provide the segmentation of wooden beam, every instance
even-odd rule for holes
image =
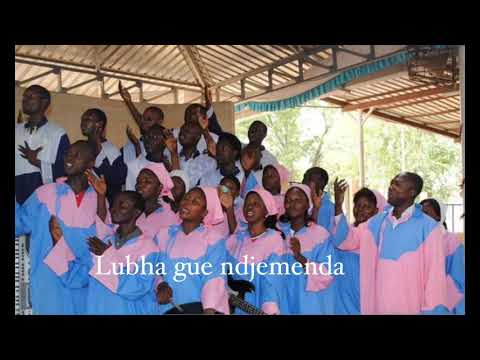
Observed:
[[[422,99],[412,102],[405,104],[392,105],[390,106],[382,107],[382,110],[385,110],[393,108],[399,108],[408,106],[415,105],[423,103],[437,101],[450,98],[453,97],[457,97],[460,95],[449,95],[451,96],[440,97],[433,99],[430,98],[426,99]]]
[[[109,98],[116,95],[120,93],[118,90],[117,90],[113,92],[108,94],[105,94],[107,98]],[[137,83],[133,84],[127,87],[124,87],[125,90],[129,90],[135,87],[137,87]],[[71,88],[67,89],[68,90],[72,89]]]
[[[404,118],[387,114],[378,110],[374,110],[371,114],[375,116],[385,120],[402,124],[432,132],[455,139],[459,138],[459,135],[446,130],[442,130],[434,128],[408,120]],[[350,104],[347,102],[330,98],[322,98],[321,100],[337,105],[344,107],[348,106]],[[365,112],[368,110],[363,110],[361,111]]]
[[[355,101],[355,102],[367,100],[372,99],[376,99],[376,98],[384,96],[397,94],[402,92],[424,88],[428,86],[427,84],[421,84],[423,85],[418,85],[406,88],[401,89],[397,89],[380,93],[373,95],[371,95],[365,96],[350,100],[351,101]],[[349,83],[348,85],[346,85],[350,87],[350,91],[355,91],[355,88],[352,88]]]
[[[215,87],[229,84],[250,76],[287,64],[305,56],[309,56],[310,54],[314,54],[321,51],[332,47],[327,45],[322,45],[306,51],[298,53],[292,55],[279,60],[273,62],[269,64],[239,75],[230,78],[214,85]]]
[[[67,92],[85,85],[90,83],[94,81],[97,81],[97,77],[93,77],[93,78],[85,80],[85,81],[75,84],[67,88],[65,88],[63,89]]]
[[[156,77],[143,74],[138,74],[124,71],[114,70],[110,68],[103,68],[99,73],[104,76],[112,78],[116,78],[122,80],[127,80],[132,81],[141,80],[145,83],[160,86],[170,86],[174,85],[179,88],[183,88],[187,90],[192,90],[192,88],[198,88],[199,85],[186,82]],[[15,62],[20,63],[37,66],[48,67],[57,67],[63,70],[79,73],[84,73],[96,75],[95,66],[88,65],[67,61],[45,58],[37,56],[16,54],[15,57]]]
[[[460,125],[460,121],[454,121],[450,120],[452,121],[446,121],[434,122],[433,124],[437,125],[441,125],[455,123],[459,123]]]
[[[179,47],[183,56],[195,78],[198,84],[203,87],[205,86],[205,82],[198,67],[198,65],[194,60],[193,55],[187,45],[179,45]]]
[[[454,109],[447,110],[431,113],[417,115],[411,116],[405,116],[405,118],[410,119],[415,118],[419,118],[432,116],[441,115],[447,114],[455,112],[459,112],[461,110],[458,108]]]
[[[40,78],[46,76],[55,72],[56,71],[55,69],[51,69],[51,70],[46,71],[29,78],[22,80],[18,81],[19,86],[24,84]]]
[[[427,96],[434,95],[447,92],[454,90],[451,86],[443,86],[432,89],[407,94],[378,100],[366,102],[358,104],[351,104],[344,107],[344,111],[351,111],[361,109],[366,109],[372,107],[380,107],[384,105],[387,105],[398,102]]]
[[[338,47],[337,48],[338,51],[342,51],[353,55],[359,57],[363,58],[368,60],[370,54],[363,54],[356,51],[351,50],[346,48]]]
[[[148,99],[145,99],[145,103],[146,101],[147,103],[160,98],[169,94],[173,92],[175,88],[173,89],[171,89],[159,94],[152,97]]]

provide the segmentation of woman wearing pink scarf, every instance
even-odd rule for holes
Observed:
[[[195,187],[186,194],[180,204],[179,215],[181,220],[180,224],[171,225],[168,229],[161,229],[157,234],[156,239],[159,246],[160,262],[165,264],[165,275],[160,279],[160,283],[157,288],[157,299],[160,305],[162,314],[172,307],[171,302],[179,305],[188,303],[201,302],[204,314],[213,314],[217,312],[225,314],[229,314],[228,295],[226,289],[226,276],[222,274],[222,264],[225,260],[225,247],[221,237],[214,227],[224,220],[222,209],[216,188],[210,187]],[[190,272],[186,270],[209,263],[208,271]]]
[[[284,252],[284,247],[281,232],[275,228],[277,213],[277,207],[273,196],[265,189],[258,187],[246,194],[243,210],[244,217],[248,224],[248,229],[238,230],[227,239],[227,258],[233,266],[241,262],[249,264],[281,262]],[[272,274],[254,274],[253,279],[251,274],[234,274],[232,276],[234,280],[242,280],[251,281],[255,287],[255,292],[245,293],[245,300],[249,303],[269,314],[286,314],[288,310],[283,276]],[[241,309],[236,309],[234,314],[245,314]]]
[[[279,164],[271,164],[273,165],[268,165],[264,168],[262,180],[263,187],[272,194],[276,204],[278,216],[282,216],[285,212],[284,203],[284,194],[288,186],[289,176],[289,171],[283,166]]]

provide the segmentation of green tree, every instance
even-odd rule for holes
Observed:
[[[319,166],[327,170],[332,180],[326,190],[331,192],[334,177],[358,181],[359,173],[359,125],[356,113],[345,113],[338,109],[320,108],[299,108],[280,112],[263,114],[257,117],[237,122],[236,133],[244,143],[248,142],[247,134],[249,125],[256,120],[263,121],[268,127],[268,134],[264,144],[276,156],[279,161],[291,171],[293,180],[300,181],[305,170],[312,166]],[[434,196],[446,201],[458,194],[458,185],[461,175],[461,148],[450,139],[411,127],[386,122],[372,116],[366,122],[364,128],[365,154],[365,185],[386,194],[391,179],[403,170],[416,172],[424,178],[424,193],[428,196]],[[319,101],[313,101],[310,105],[326,105]]]

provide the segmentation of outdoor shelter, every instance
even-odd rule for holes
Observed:
[[[279,111],[301,105],[317,97],[342,107],[344,111],[358,111],[361,125],[368,115],[374,115],[387,121],[404,124],[450,137],[460,141],[464,138],[464,97],[464,46],[448,45],[415,46],[399,45],[17,45],[15,51],[15,85],[23,87],[36,83],[54,92],[121,101],[117,87],[119,79],[131,93],[133,100],[143,104],[180,104],[202,101],[202,88],[206,85],[212,88],[215,102],[232,102],[235,106],[235,119],[266,111]],[[360,126],[360,141],[362,137],[362,126]],[[362,157],[362,140],[359,151]],[[428,54],[422,58],[417,54]]]
[[[61,104],[65,112],[75,111],[71,118],[80,119],[80,110],[98,105],[107,107],[118,121],[110,122],[108,132],[120,134],[113,141],[119,146],[126,140],[125,126],[130,118],[118,92],[118,81],[121,81],[141,110],[149,105],[157,104],[166,109],[167,118],[176,118],[166,126],[178,126],[183,119],[181,114],[187,103],[203,101],[202,91],[206,85],[212,89],[214,105],[224,129],[234,132],[234,121],[263,112],[280,111],[299,106],[317,98],[340,107],[345,111],[354,111],[358,113],[359,134],[360,180],[364,185],[363,123],[372,115],[387,121],[411,126],[448,137],[462,144],[463,174],[465,174],[465,51],[464,45],[287,45],[15,45],[15,58],[16,110],[20,105],[21,94],[24,88],[36,83],[52,91],[53,103]],[[16,305],[19,312],[27,308],[24,294],[28,286],[28,265],[19,264],[16,273],[17,288]],[[24,245],[16,243],[16,258],[26,258]],[[79,132],[77,122],[73,126]],[[71,122],[67,116],[63,121]]]

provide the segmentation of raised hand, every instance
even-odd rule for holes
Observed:
[[[173,135],[171,132],[169,132],[166,138],[165,139],[165,143],[167,148],[170,152],[170,153],[174,154],[178,152],[178,147],[177,140]]]
[[[24,122],[23,118],[23,114],[21,110],[20,109],[18,115],[17,119],[17,123],[20,124],[22,124]]]
[[[341,212],[345,196],[346,189],[348,188],[348,183],[343,179],[342,178],[339,182],[338,179],[337,177],[334,182],[334,190],[335,202],[336,216],[338,211],[339,214]]]
[[[209,142],[207,142],[207,148],[210,155],[214,157],[216,156],[216,143],[213,141]]]
[[[212,103],[212,93],[210,88],[206,85],[204,89],[205,102],[207,109],[209,108]]]
[[[19,145],[19,150],[21,153],[21,157],[25,159],[31,164],[35,166],[39,167],[40,163],[38,159],[38,153],[44,148],[41,146],[36,149],[31,149],[25,140],[25,146]]]
[[[172,299],[173,295],[173,291],[171,287],[166,282],[162,282],[157,286],[156,293],[157,302],[162,305],[164,305],[170,303]]]
[[[208,129],[209,122],[207,117],[205,116],[199,116],[198,121],[199,124],[204,132],[207,128]]]
[[[314,208],[319,209],[320,209],[322,202],[323,191],[320,188],[318,194],[316,191],[316,186],[314,182],[310,182],[309,185],[311,192],[311,196]]]
[[[230,209],[233,207],[234,201],[232,194],[229,191],[224,193],[223,188],[220,187],[218,190],[218,195],[222,206],[225,210]]]
[[[119,81],[118,86],[118,88],[120,95],[124,101],[129,102],[131,102],[132,101],[131,96],[127,89],[125,89],[122,85],[121,81]]]
[[[301,255],[301,246],[298,238],[294,237],[293,236],[290,240],[290,248],[292,251],[294,256],[297,257],[300,255]]]
[[[127,125],[126,129],[126,133],[129,140],[129,141],[135,145],[136,144],[140,144],[139,140],[130,127],[130,126]]]
[[[60,240],[63,235],[63,232],[55,216],[51,216],[49,222],[49,229],[52,239],[54,247],[59,240]]]
[[[94,236],[92,237],[87,238],[89,249],[92,253],[98,256],[100,256],[112,245],[110,244],[108,245],[103,242],[98,238]]]
[[[103,175],[99,178],[95,175],[91,169],[86,169],[85,174],[89,183],[99,195],[105,196],[107,191],[107,186],[106,181]]]

